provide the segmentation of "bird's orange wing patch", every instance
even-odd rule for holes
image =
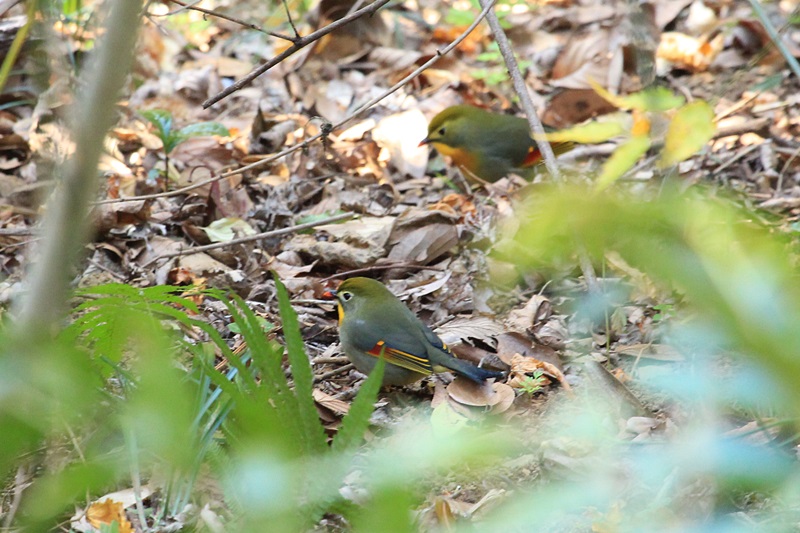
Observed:
[[[523,161],[521,168],[527,168],[537,165],[543,162],[543,156],[537,147],[530,147],[528,153]],[[568,152],[573,149],[576,145],[572,142],[558,142],[550,144],[555,156]]]
[[[523,162],[521,166],[523,168],[534,166],[542,162],[543,158],[541,153],[538,148],[531,147]]]
[[[388,363],[416,372],[427,375],[432,373],[430,362],[427,357],[421,357],[387,346],[384,341],[378,341],[374,347],[366,353],[379,358],[382,355]]]

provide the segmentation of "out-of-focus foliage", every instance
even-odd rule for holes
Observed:
[[[667,167],[683,161],[701,150],[716,132],[713,109],[708,103],[699,100],[684,105],[684,98],[662,87],[654,87],[626,96],[613,95],[595,83],[593,87],[596,92],[620,110],[630,113],[613,115],[596,121],[548,134],[547,139],[552,142],[598,143],[618,137],[624,138],[613,154],[604,164],[602,170],[595,180],[595,189],[602,192],[626,173],[650,148],[659,138],[660,132],[654,132],[653,122],[667,120],[669,125],[663,137],[663,148],[658,166]]]
[[[587,250],[600,262],[608,252],[617,252],[628,264],[682,295],[680,320],[675,320],[666,340],[687,355],[687,366],[659,367],[649,375],[642,370],[644,386],[676,401],[692,414],[683,426],[646,445],[624,443],[612,422],[614,407],[603,403],[603,395],[589,392],[582,402],[562,406],[561,427],[542,444],[544,456],[569,457],[571,481],[546,486],[533,497],[523,497],[505,513],[504,527],[522,527],[522,517],[536,517],[537,523],[557,528],[587,527],[623,531],[752,531],[753,525],[735,514],[737,500],[747,494],[758,494],[767,509],[782,517],[766,523],[759,531],[781,531],[798,516],[797,489],[800,473],[792,448],[800,412],[800,329],[800,286],[787,239],[754,221],[751,214],[701,188],[680,194],[668,186],[659,196],[647,199],[620,194],[594,193],[578,187],[540,192],[525,209],[528,217],[498,252],[515,258],[525,269],[539,269],[574,257],[579,249]],[[728,436],[733,408],[757,414],[763,427],[784,426],[787,445],[762,443],[751,437],[759,430]],[[722,356],[738,359],[738,370],[729,380],[719,380],[717,359]]]

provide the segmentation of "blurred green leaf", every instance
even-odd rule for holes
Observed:
[[[621,98],[625,104],[627,109],[633,109],[641,111],[656,112],[662,112],[679,107],[685,102],[685,98],[681,95],[676,94],[666,87],[660,86],[655,86]]]
[[[608,250],[617,250],[627,263],[657,280],[668,282],[687,295],[699,318],[691,323],[694,328],[705,327],[708,339],[723,338],[726,344],[757,359],[784,388],[784,392],[795,400],[790,409],[800,416],[800,389],[796,387],[796,376],[800,375],[800,331],[796,326],[800,321],[800,285],[780,239],[776,239],[771,230],[756,223],[750,214],[720,200],[710,199],[700,190],[684,196],[666,190],[659,199],[649,201],[611,194],[591,195],[579,189],[537,194],[534,216],[524,222],[506,252],[515,254],[520,264],[537,265],[574,252],[576,234],[588,251],[599,257]]]
[[[716,131],[713,108],[706,102],[699,100],[688,104],[678,110],[671,120],[666,134],[664,148],[659,164],[662,168],[670,166],[686,159],[698,152],[712,139]]]
[[[139,112],[143,117],[156,127],[157,134],[164,144],[166,152],[172,151],[166,149],[168,140],[172,134],[173,115],[169,111],[161,109],[153,109]]]
[[[611,121],[592,122],[575,126],[569,128],[547,133],[547,139],[551,142],[566,142],[571,141],[579,143],[597,143],[606,141],[619,136],[625,133],[623,125],[618,121],[609,120]]]
[[[352,448],[359,444],[369,426],[371,416],[382,382],[385,364],[385,359],[381,357],[373,370],[363,383],[347,414],[344,418],[332,445],[332,451],[340,453]]]
[[[188,125],[177,132],[177,144],[193,137],[214,136],[226,137],[230,135],[230,133],[228,129],[220,123],[211,121],[207,122],[201,122]]]
[[[193,137],[218,135],[219,136],[228,136],[230,131],[218,122],[202,122],[189,125],[178,131],[173,131],[173,116],[169,111],[160,109],[153,110],[146,110],[139,112],[143,117],[156,127],[158,137],[162,140],[165,154],[170,154],[175,147],[188,139]]]
[[[613,153],[604,164],[602,170],[595,183],[595,187],[597,191],[603,191],[615,182],[630,169],[631,169],[641,156],[647,152],[651,145],[650,140],[648,136],[640,135],[642,136],[634,136],[624,143],[617,147]]]
[[[661,112],[676,108],[682,105],[686,101],[681,95],[677,95],[667,88],[660,86],[648,88],[633,94],[623,96],[612,94],[596,82],[590,81],[592,88],[601,96],[609,102],[620,109],[627,110],[634,110],[644,112]]]
[[[303,442],[297,443],[307,447],[306,453],[311,454],[320,453],[325,449],[326,440],[316,407],[313,398],[313,374],[310,363],[307,357],[296,314],[292,307],[285,287],[280,280],[277,273],[273,273],[277,291],[278,303],[286,342],[288,358],[292,369],[295,389],[294,393],[297,404],[298,421],[303,429]]]

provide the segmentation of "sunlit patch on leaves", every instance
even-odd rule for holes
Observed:
[[[103,531],[123,533],[133,533],[133,529],[131,524],[127,519],[121,502],[116,502],[110,499],[106,499],[105,501],[92,504],[86,512],[89,523]]]
[[[206,227],[202,228],[212,242],[226,242],[237,238],[256,234],[256,232],[247,222],[240,218],[232,217],[228,217],[215,220]]]

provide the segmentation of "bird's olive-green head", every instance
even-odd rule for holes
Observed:
[[[471,141],[470,136],[471,129],[480,127],[480,115],[486,113],[478,108],[466,105],[450,106],[438,114],[429,122],[427,137],[421,141],[420,145],[437,143],[448,147],[455,148],[469,147]]]
[[[441,154],[450,158],[453,164],[467,172],[467,178],[473,176],[485,181],[496,181],[511,171],[526,166],[526,159],[535,145],[530,136],[527,120],[512,115],[493,113],[480,108],[467,105],[458,105],[447,108],[435,116],[429,124],[427,136],[419,145],[431,145]]]
[[[338,305],[339,323],[341,324],[346,314],[360,315],[369,305],[380,305],[380,303],[394,300],[395,296],[381,283],[373,279],[362,277],[356,277],[345,280],[336,291],[336,297],[338,301]]]

